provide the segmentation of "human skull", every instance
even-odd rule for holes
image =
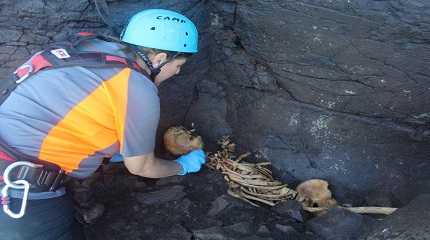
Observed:
[[[313,179],[303,182],[297,186],[296,191],[297,191],[297,195],[296,199],[300,202],[302,202],[303,206],[308,207],[315,207],[326,208],[331,207],[337,204],[336,200],[332,198],[331,192],[328,188],[329,185],[327,181],[322,180],[318,179]]]
[[[164,144],[166,149],[171,153],[175,155],[180,155],[185,154],[193,150],[203,148],[203,142],[201,137],[193,135],[193,133],[183,127],[179,126],[180,127],[171,127],[165,132],[164,137]]]

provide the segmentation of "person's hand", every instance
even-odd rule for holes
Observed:
[[[191,173],[198,172],[201,168],[201,167],[206,161],[206,155],[204,151],[200,149],[196,150],[194,150],[182,156],[175,160],[181,167],[181,171],[178,175],[185,175],[189,173]]]

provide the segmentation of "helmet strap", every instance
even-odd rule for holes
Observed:
[[[156,68],[153,67],[152,63],[149,59],[144,53],[137,49],[138,50],[136,50],[138,54],[148,67],[149,68],[151,72],[150,76],[153,82],[154,80],[155,82],[155,77],[161,72],[161,68],[168,63],[174,59],[179,55],[180,55],[180,52],[175,53],[170,59],[171,60],[166,61]]]
[[[146,55],[146,54],[141,51],[136,47],[132,47],[132,48],[137,54],[142,61],[146,64],[150,71],[150,76],[152,81],[154,81],[156,76],[160,73],[160,68],[154,68],[151,61],[149,59]]]
[[[153,81],[155,81],[155,77],[161,72],[161,67],[157,68],[154,68],[151,72],[150,76]]]
[[[141,51],[138,47],[128,44],[127,44],[131,49],[135,51],[141,60],[146,64],[150,71],[150,75],[151,79],[154,83],[155,79],[155,77],[161,72],[161,68],[166,64],[174,59],[179,55],[182,54],[179,52],[175,53],[175,55],[169,60],[163,63],[159,66],[156,69],[146,54]]]

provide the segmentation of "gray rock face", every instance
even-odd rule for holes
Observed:
[[[193,231],[193,234],[196,239],[203,240],[238,240],[236,239],[245,240],[269,240],[273,238],[267,237],[261,237],[256,235],[252,235],[252,227],[250,223],[246,222],[241,222],[228,226],[222,227],[214,227],[198,230]]]
[[[381,240],[385,239],[400,240],[412,239],[417,240],[421,240],[430,239],[430,209],[429,204],[430,198],[430,194],[427,194],[419,196],[408,204],[407,206],[398,210],[393,214],[384,219],[382,223],[378,225],[375,229],[366,240]]]
[[[326,214],[316,217],[308,222],[307,225],[311,231],[322,237],[323,239],[330,240],[355,240],[362,239],[362,235],[368,231],[368,226],[370,222],[368,222],[368,217],[354,213],[344,209],[339,208],[335,208],[329,210]]]
[[[367,192],[382,190],[403,204],[420,191],[413,183],[428,176],[430,165],[428,161],[430,145],[428,138],[424,138],[430,122],[428,106],[430,99],[430,58],[430,2],[426,0],[394,1],[357,0],[345,1],[303,0],[270,0],[158,1],[108,0],[113,22],[123,25],[132,14],[144,8],[168,8],[183,12],[196,22],[201,33],[200,53],[191,59],[181,75],[160,87],[162,113],[159,134],[172,125],[194,123],[210,146],[222,135],[233,135],[239,146],[256,152],[273,163],[282,179],[292,184],[311,178],[324,178],[330,182],[337,199],[347,203],[361,202]],[[39,0],[19,1],[0,0],[0,76],[5,76],[34,53],[53,41],[64,39],[67,34],[83,30],[104,33],[111,33],[97,16],[92,1],[83,0],[69,1],[43,1]]]
[[[162,236],[162,239],[171,240],[185,240],[192,239],[192,234],[190,233],[180,225],[177,224],[177,225],[172,226],[166,234],[167,235]]]
[[[360,196],[368,192],[382,190],[393,194],[395,199],[406,201],[404,192],[415,179],[426,178],[430,167],[428,160],[430,144],[416,135],[416,128],[428,126],[429,117],[427,104],[430,100],[429,89],[429,38],[430,2],[422,0],[405,1],[275,1],[244,0],[235,3],[218,1],[213,4],[211,25],[216,46],[212,51],[214,79],[223,89],[225,96],[219,100],[228,102],[226,120],[240,145],[258,151],[260,155],[272,161],[284,180],[293,183],[312,178],[322,178],[331,182],[336,197],[343,202],[354,203],[363,200]],[[230,13],[230,5],[234,5],[235,11]]]
[[[196,239],[203,240],[231,240],[231,238],[227,237],[225,233],[221,230],[223,229],[219,227],[212,227],[210,228],[193,231],[193,235],[194,235]]]
[[[240,235],[248,235],[252,233],[253,231],[253,227],[251,223],[247,222],[240,222],[232,225],[223,227],[224,231],[230,232],[236,235],[242,236]]]
[[[287,216],[296,220],[296,221],[303,222],[304,218],[302,213],[303,209],[301,203],[300,203],[296,201],[288,201],[286,202],[281,202],[276,205],[277,206],[272,207],[272,210],[282,216]]]
[[[215,216],[226,208],[229,204],[228,200],[226,200],[226,196],[224,195],[219,197],[212,202],[212,205],[208,212],[208,216]]]

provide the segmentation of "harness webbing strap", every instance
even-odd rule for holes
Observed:
[[[13,161],[13,158],[3,151],[0,150],[0,160],[9,161]]]
[[[83,37],[88,36],[95,36],[95,34],[91,32],[87,32],[83,31],[81,32],[79,32],[78,35]]]
[[[128,64],[126,60],[123,58],[117,56],[113,56],[107,55],[105,58],[106,61],[111,62],[118,62],[123,64],[126,65]]]
[[[33,57],[29,64],[25,64],[18,68],[15,74],[18,79],[25,77],[30,74],[33,75],[40,71],[40,70],[60,68],[76,66],[89,67],[103,67],[101,68],[110,67],[128,67],[144,74],[148,77],[146,73],[142,70],[138,64],[127,59],[122,57],[118,56],[95,52],[72,53],[69,59],[62,60],[60,59],[56,59],[56,57],[48,51],[44,51]]]
[[[34,57],[34,60],[31,61],[31,65],[25,64],[18,69],[15,73],[19,84],[21,78],[26,78],[39,72],[40,70],[61,68],[78,66],[82,67],[99,68],[120,67],[118,68],[126,67],[130,68],[144,75],[148,78],[150,77],[137,63],[125,58],[118,56],[95,52],[85,52],[71,55],[70,59],[63,60],[54,58],[55,56],[46,51],[45,51]]]

